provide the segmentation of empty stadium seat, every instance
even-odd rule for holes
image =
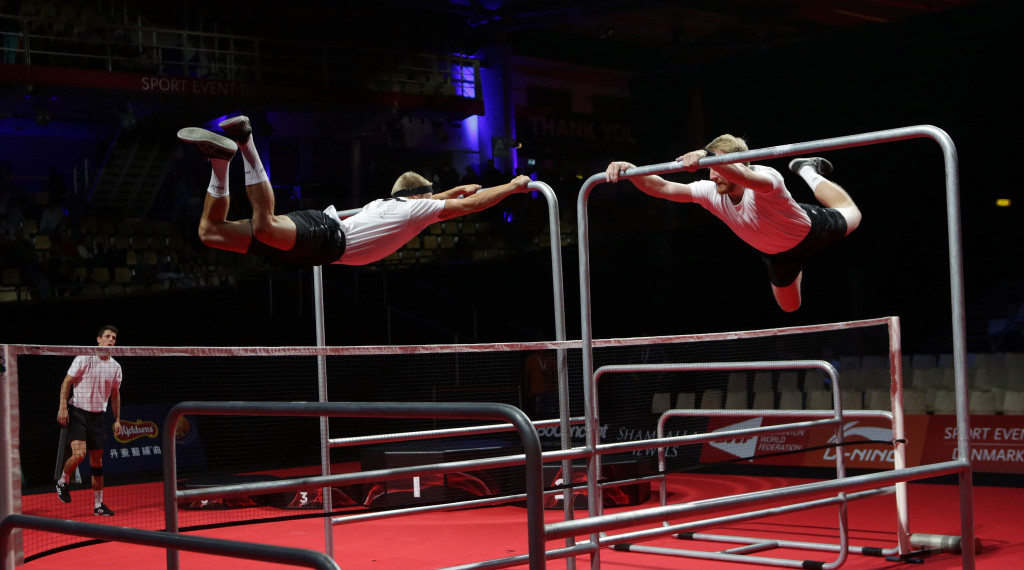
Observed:
[[[915,388],[925,390],[937,388],[941,387],[943,382],[943,369],[936,367],[932,367],[922,368],[914,367],[911,372],[909,385]],[[909,384],[905,382],[905,385]]]
[[[747,409],[747,391],[745,390],[728,390],[726,393],[725,409]]]
[[[807,370],[805,374],[803,388],[805,392],[809,392],[818,390],[827,389],[827,387],[831,381],[825,372],[819,369]]]
[[[858,410],[863,409],[863,392],[858,389],[843,389],[841,394],[843,410]]]
[[[747,373],[744,371],[733,371],[728,375],[727,391],[741,391],[746,392],[747,388]]]
[[[1000,367],[1005,365],[1005,353],[978,353],[974,355],[974,360],[973,365],[979,367]]]
[[[752,389],[756,396],[760,392],[766,391],[770,393],[773,391],[773,385],[772,373],[769,371],[762,371],[755,373],[752,383]],[[795,377],[795,373],[789,373],[793,374],[794,382],[792,388],[796,389]],[[787,373],[780,373],[780,385],[782,380],[782,375]]]
[[[798,410],[803,409],[803,394],[801,391],[793,389],[794,390],[780,390],[778,408],[781,410]]]
[[[677,394],[675,405],[675,409],[694,409],[696,401],[696,394],[692,392],[681,392]]]
[[[1000,366],[980,366],[969,372],[969,381],[971,386],[975,388],[984,390],[996,388],[1007,388],[1009,383],[1009,370]]]
[[[833,405],[832,392],[825,390],[817,389],[819,390],[811,390],[807,391],[806,405],[806,409],[811,410],[816,410],[833,409]]]
[[[955,392],[951,390],[937,390],[935,393],[935,400],[933,410],[934,414],[956,414],[956,399]]]
[[[994,415],[996,411],[994,396],[994,392],[983,390],[971,390],[969,398],[969,413],[973,415]]]
[[[882,389],[889,390],[891,382],[890,370],[887,368],[872,368],[870,369],[861,369],[862,381],[864,389]]]
[[[850,389],[864,389],[864,383],[865,371],[858,369],[843,369],[839,371],[839,383],[843,390]]]
[[[798,373],[794,371],[786,371],[779,374],[777,390],[781,393],[788,391],[798,391],[799,389]]]
[[[1004,415],[1024,415],[1024,391],[1020,390],[1007,390],[1004,395],[1003,404],[1002,406]]]
[[[938,360],[937,355],[931,354],[913,354],[911,357],[911,368],[916,369],[933,368],[938,366]]]
[[[1004,353],[1004,366],[1011,369],[1024,369],[1024,353],[1012,353]]]
[[[905,391],[903,404],[904,410],[904,414],[909,415],[914,414],[919,415],[923,415],[927,413],[926,400],[926,395],[924,391],[912,389]]]
[[[769,389],[770,390],[754,390],[754,398],[752,404],[752,409],[756,409],[760,410],[765,409],[773,409],[775,406],[775,392]]]
[[[864,355],[861,359],[861,369],[878,370],[889,370],[889,356],[871,355]]]
[[[889,391],[875,388],[873,389],[869,389],[866,394],[866,409],[875,410],[890,410],[892,406],[891,403],[891,396]]]
[[[701,409],[722,409],[722,390],[718,389],[705,389],[702,395],[700,406]]]
[[[655,393],[652,400],[651,411],[652,414],[660,414],[670,409],[671,409],[671,393]]]

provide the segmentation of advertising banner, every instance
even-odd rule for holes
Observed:
[[[163,423],[173,404],[155,404],[151,405],[124,406],[121,411],[122,435],[117,437],[113,436],[113,414],[106,414],[107,448],[104,457],[103,466],[106,474],[127,474],[160,472],[163,467]],[[176,427],[177,461],[179,467],[200,465],[205,462],[199,431],[196,425],[188,416],[183,416]]]
[[[973,470],[977,472],[1006,473],[1024,473],[1024,416],[977,415],[970,418],[971,461]],[[956,416],[952,415],[935,415],[930,417],[925,448],[922,463],[933,463],[958,459]]]
[[[844,446],[838,446],[835,430],[825,428],[788,430],[780,433],[736,438],[703,444],[700,461],[707,464],[745,460],[756,465],[787,465],[807,467],[835,467],[837,453],[843,453],[846,468],[876,470],[891,469],[894,465],[893,433],[890,422],[883,418],[846,418],[842,428]],[[1024,473],[1024,416],[971,416],[972,467],[975,472],[1001,473]],[[905,417],[906,466],[915,466],[948,461],[957,459],[957,432],[955,415],[909,415]],[[753,418],[709,418],[708,431],[718,432],[792,423],[794,418],[757,417]]]

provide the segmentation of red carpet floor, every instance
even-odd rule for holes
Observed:
[[[526,553],[525,510],[514,505],[409,516],[333,527],[334,557],[343,569],[424,569],[458,565]],[[978,568],[1018,568],[1024,566],[1024,539],[1021,535],[1024,489],[976,486],[974,495],[976,536],[983,542],[983,549],[976,559]],[[42,557],[23,566],[30,570],[43,570],[132,568],[138,570],[166,568],[164,550],[121,544],[108,543],[76,548]],[[835,543],[839,532],[835,506],[766,518],[703,531],[712,533],[770,537],[811,542]],[[911,532],[959,536],[959,490],[953,485],[915,483],[909,484]],[[235,526],[195,533],[206,536],[324,550],[323,522],[320,518],[294,521]],[[893,495],[851,502],[848,510],[852,545],[891,548],[895,543],[895,509]],[[671,475],[669,486],[672,503],[807,482],[770,477]],[[603,569],[727,568],[738,564],[647,554],[620,552],[603,549],[600,555]],[[248,569],[281,568],[285,566],[182,552],[181,568],[223,570],[225,565]],[[716,551],[730,546],[660,537],[643,543],[654,546]],[[842,568],[877,569],[903,567],[903,563],[853,554]],[[762,554],[771,557],[833,561],[836,554],[778,549]],[[945,553],[923,558],[923,566],[932,570],[961,568],[960,556]],[[589,556],[578,557],[577,568],[590,568]],[[561,520],[561,511],[546,511],[549,522]],[[548,568],[565,568],[565,561],[548,561]],[[657,505],[656,493],[645,506]],[[561,546],[561,541],[549,543],[549,548]]]

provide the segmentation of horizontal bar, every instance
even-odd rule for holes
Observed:
[[[750,504],[830,494],[836,492],[865,490],[898,482],[935,477],[948,474],[970,471],[970,464],[962,461],[952,461],[908,468],[889,472],[871,474],[755,492],[692,502],[687,504],[655,507],[630,512],[599,516],[576,520],[552,523],[545,526],[545,537],[549,540],[633,526],[639,524],[664,520],[693,513],[725,510]]]
[[[326,554],[306,549],[186,535],[59,519],[17,514],[12,514],[0,521],[0,534],[5,542],[14,528],[28,529],[163,548],[171,548],[209,554],[329,570],[339,570],[337,563]]]

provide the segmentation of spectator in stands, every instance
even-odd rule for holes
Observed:
[[[494,159],[492,158],[487,160],[481,175],[484,185],[488,186],[500,180],[505,179],[505,176],[495,165]]]
[[[16,238],[22,235],[24,222],[29,218],[27,210],[29,209],[27,197],[21,193],[16,193],[8,203],[7,210],[6,222],[8,234],[10,238]]]
[[[147,259],[145,255],[141,255],[138,259],[133,272],[132,280],[137,283],[146,284],[153,282],[156,278],[157,274],[157,267]]]
[[[419,174],[408,172],[399,177],[392,189],[391,198],[374,200],[354,216],[341,220],[333,205],[323,211],[307,210],[280,215],[274,213],[274,193],[256,150],[248,117],[241,116],[221,121],[220,126],[231,139],[196,127],[179,130],[178,139],[196,146],[211,161],[212,173],[199,230],[200,239],[209,247],[254,255],[297,265],[318,265],[334,263],[350,265],[364,265],[381,259],[395,251],[432,223],[480,211],[495,205],[509,195],[528,191],[529,177],[519,176],[507,183],[482,191],[479,185],[460,186],[435,195],[431,183]],[[229,162],[239,148],[245,164],[246,190],[254,212],[252,220],[230,221],[226,219],[229,205],[228,172]]]
[[[531,405],[531,419],[549,419],[558,415],[558,374],[557,359],[554,351],[544,350],[538,350],[533,352],[527,357],[524,368],[525,380],[525,391]]]
[[[77,241],[77,252],[78,256],[83,262],[85,266],[91,268],[91,260],[103,254],[101,241],[96,237],[85,234]]]
[[[454,168],[451,163],[446,161],[440,165],[434,177],[434,182],[439,186],[443,188],[452,188],[460,184],[460,178],[458,173]]]
[[[120,365],[109,355],[76,356],[61,385],[57,421],[67,428],[67,440],[70,444],[71,454],[65,462],[62,474],[56,484],[59,499],[66,504],[71,502],[69,478],[88,453],[94,494],[94,514],[98,516],[113,516],[114,512],[103,503],[104,481],[102,462],[105,445],[105,435],[103,429],[103,418],[109,401],[114,415],[113,432],[116,437],[123,431],[120,419],[121,405],[120,388],[122,381],[122,371]],[[111,324],[100,328],[96,340],[99,347],[115,346],[119,330]]]
[[[178,270],[176,258],[173,253],[168,250],[165,250],[160,253],[156,267],[155,280],[162,281],[173,282],[185,276]]]
[[[57,227],[51,238],[51,244],[50,254],[77,262],[77,258],[79,257],[78,246],[82,238],[80,231],[72,228],[65,218]]]
[[[473,167],[472,165],[467,165],[463,176],[460,182],[463,185],[477,184],[481,184],[482,180],[480,176]]]
[[[862,213],[843,188],[825,178],[832,170],[832,165],[825,158],[794,158],[788,168],[805,180],[823,207],[797,203],[786,188],[781,174],[773,168],[745,163],[710,167],[710,179],[686,184],[668,181],[658,176],[648,175],[629,179],[642,191],[653,196],[677,202],[696,202],[727,224],[740,238],[760,251],[767,266],[775,299],[783,311],[792,312],[801,306],[802,266],[808,259],[830,243],[837,241],[858,228]],[[749,150],[743,139],[727,134],[716,138],[703,149],[690,152],[677,158],[689,172],[698,169],[700,160],[709,156]],[[616,182],[622,172],[635,166],[627,162],[617,161],[607,166],[606,175],[608,182]]]
[[[56,231],[61,221],[64,219],[65,213],[57,199],[52,194],[48,200],[46,208],[41,212],[38,227],[38,233],[45,234],[50,234]]]

